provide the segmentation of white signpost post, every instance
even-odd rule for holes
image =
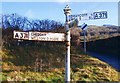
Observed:
[[[70,35],[69,22],[70,24],[69,19],[69,15],[71,14],[71,10],[67,4],[64,10],[64,12],[66,19],[66,24],[65,22],[66,28],[65,26],[66,30],[66,41],[65,39],[66,43],[66,51],[65,64],[65,81],[68,83],[70,82]]]

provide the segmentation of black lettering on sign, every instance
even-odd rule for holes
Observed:
[[[46,36],[46,33],[38,33],[38,36]]]
[[[58,41],[58,38],[50,38],[50,41]]]
[[[109,17],[107,15],[107,12],[103,12],[103,17],[105,18]]]
[[[23,33],[20,33],[20,38],[23,38]]]
[[[15,38],[19,38],[18,33],[16,33],[15,36]]]
[[[33,40],[37,40],[37,37],[35,36],[31,36],[32,41]]]
[[[94,19],[98,19],[98,13],[95,13],[94,15]]]
[[[40,37],[39,40],[45,40],[45,38],[44,37]]]
[[[24,38],[28,38],[30,36],[26,33],[24,33]]]
[[[102,18],[102,13],[98,13],[98,17],[101,18]]]
[[[31,36],[37,36],[37,33],[33,33],[35,32],[31,33]]]
[[[102,11],[100,12],[95,12],[93,13],[94,19],[106,19],[107,17],[107,11]]]

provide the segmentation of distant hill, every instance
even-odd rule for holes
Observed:
[[[119,26],[109,25],[98,26],[94,25],[88,25],[88,27],[86,31],[87,39],[89,41],[97,40],[102,39],[110,38],[111,37],[120,36],[120,27]],[[82,31],[80,32],[81,36],[85,36],[84,35]],[[83,37],[81,37],[82,42],[83,41]]]
[[[118,28],[119,26],[107,24],[102,25],[106,27],[111,27]]]

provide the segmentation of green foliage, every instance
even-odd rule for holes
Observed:
[[[120,36],[120,34],[118,32],[118,26],[114,27],[115,26],[104,27],[106,26],[101,26],[89,25],[87,29],[87,41],[93,41],[102,39],[106,39],[114,37]],[[83,35],[81,35],[82,37],[81,36],[81,41],[84,41]]]
[[[0,53],[3,57],[3,62],[1,63],[3,66],[2,80],[5,81],[27,81],[31,82],[38,81],[55,83],[58,82],[64,82],[64,78],[65,72],[64,68],[65,56],[65,49],[63,49],[64,45],[62,44],[56,45],[42,44],[44,45],[40,45],[22,46],[18,46],[10,47],[10,49],[3,49]],[[78,51],[79,49],[80,48],[75,49],[74,46],[71,46],[71,80],[74,81],[118,81],[118,72],[107,64],[97,59],[91,57],[83,53]],[[44,70],[36,72],[34,70],[35,60],[37,56],[38,56],[43,59],[43,64],[46,65],[44,69],[43,67]],[[50,66],[47,64],[50,63]],[[49,47],[49,51],[48,49]],[[47,50],[47,54],[46,52]]]
[[[47,83],[48,82],[54,83],[58,82],[59,83],[64,82],[65,68],[65,57],[66,51],[65,53],[66,48],[65,47],[65,43],[57,42],[51,42],[25,41],[21,41],[19,46],[18,44],[17,46],[17,41],[13,40],[9,40],[9,36],[8,39],[5,40],[8,41],[6,45],[5,43],[1,52],[0,50],[0,55],[2,56],[2,60],[3,60],[1,63],[3,68],[2,69],[2,80],[5,81],[27,81],[28,83],[30,82],[41,81]],[[110,66],[107,64],[97,59],[91,57],[84,53],[81,48],[73,46],[72,44],[71,49],[71,80],[74,81],[118,81],[118,72]],[[40,66],[36,68],[42,68],[43,69],[41,71],[40,69],[37,71],[35,70],[36,64],[36,62],[39,62]],[[7,35],[3,36],[5,37],[4,40],[7,36]],[[39,59],[38,60],[38,61],[35,60]]]
[[[51,72],[43,72],[45,73],[41,72],[37,73],[39,72],[29,72],[31,71],[26,72],[16,71],[12,71],[14,72],[9,72],[6,77],[5,73],[3,73],[3,77],[2,80],[4,81],[8,80],[6,81],[47,81],[45,82],[49,81],[53,83],[54,82],[64,81],[63,80],[64,78],[63,77],[65,76],[57,74],[53,72],[49,73]]]
[[[120,37],[118,36],[119,37],[114,37],[106,39],[96,40],[98,41],[92,41],[87,43],[87,50],[97,53],[102,54],[106,55],[105,54],[110,56],[111,57],[116,57],[114,56],[118,57],[117,56],[119,57],[119,48],[120,50],[119,43]]]

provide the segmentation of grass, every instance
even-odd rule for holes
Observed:
[[[76,68],[72,68],[73,74],[73,80],[78,81],[78,80],[85,81],[85,80],[90,81],[119,81],[118,78],[118,72],[113,68],[107,64],[95,58],[93,58],[89,56],[87,58],[87,55],[80,55],[77,57],[72,58],[75,60],[71,62],[73,62],[72,65],[77,65]],[[81,66],[82,64],[82,68]]]
[[[31,71],[26,72],[22,72],[18,71],[20,72],[16,71],[14,72],[10,72],[7,77],[7,80],[10,81],[58,81],[60,79],[61,82],[63,80],[60,78],[64,78],[59,75],[57,73],[56,75],[57,71],[56,73],[54,72],[55,73],[51,72],[53,73],[47,72],[43,72],[45,73],[41,72],[37,73],[39,72],[29,72]]]
[[[65,48],[63,45],[63,44],[56,46],[58,45],[49,46],[51,45],[44,44],[46,45],[36,46],[16,46],[5,49],[4,48],[1,52],[0,50],[0,54],[2,57],[3,61],[1,62],[2,66],[2,80],[5,81],[28,81],[26,82],[33,81],[38,81],[55,83],[57,82],[59,83],[64,82],[65,70],[64,65],[65,67],[64,61],[65,63]],[[76,50],[74,47],[71,47],[71,81],[91,81],[95,82],[99,81],[106,82],[120,81],[120,79],[118,79],[118,73],[116,70],[106,63],[101,61],[98,59],[91,57],[83,52],[81,51]],[[37,57],[43,60],[42,64],[43,66],[44,64],[43,69],[44,70],[36,72],[34,69],[35,64],[34,64]]]

